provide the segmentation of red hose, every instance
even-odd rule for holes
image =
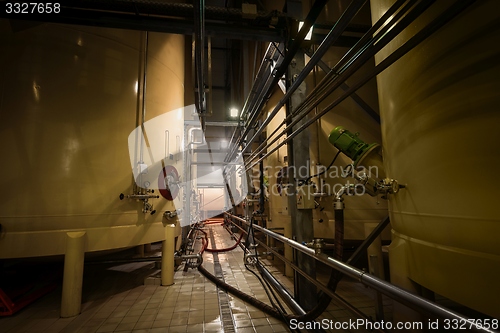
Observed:
[[[202,239],[202,247],[199,253],[199,254],[203,254],[203,252],[207,249],[208,243],[208,237],[206,232],[200,229],[199,231],[201,231],[204,235],[204,237]]]
[[[237,242],[232,246],[228,248],[220,249],[213,249],[205,248],[206,251],[211,252],[223,252],[230,251],[236,248],[240,243],[243,237],[243,233],[242,232]]]

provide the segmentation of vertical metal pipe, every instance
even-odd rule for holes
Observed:
[[[207,54],[208,77],[208,86],[207,107],[207,116],[212,116],[213,114],[212,102],[213,100],[213,88],[212,79],[213,75],[212,70],[212,45],[211,38],[209,35],[208,39]]]

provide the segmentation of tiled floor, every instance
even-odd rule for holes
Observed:
[[[145,280],[151,283],[151,276],[158,272],[153,262],[135,262],[131,263],[114,263],[85,266],[85,272],[82,305],[82,313],[78,316],[70,318],[59,318],[61,289],[57,289],[11,317],[0,318],[0,332],[44,332],[48,333],[63,332],[73,333],[112,332],[223,332],[218,298],[217,287],[203,276],[198,270],[191,269],[185,272],[181,269],[175,272],[174,285],[166,287],[152,284],[143,284]],[[266,303],[271,304],[259,281],[244,266],[242,249],[238,247],[232,251],[218,254],[218,258],[224,274],[225,282]],[[289,332],[287,325],[231,295],[228,295],[235,332]],[[374,316],[373,300],[370,291],[355,282],[345,279],[338,285],[338,293],[370,316]],[[224,248],[234,244],[228,233],[222,226],[213,224],[205,228],[213,231],[217,248]],[[332,302],[326,312],[319,319],[334,319],[338,321],[356,320],[351,314]],[[271,265],[276,262],[262,260],[273,274],[278,279],[291,291],[294,283],[282,275],[282,267]],[[215,259],[211,253],[205,252],[203,265],[208,271],[213,272]],[[209,243],[210,249],[214,245]]]

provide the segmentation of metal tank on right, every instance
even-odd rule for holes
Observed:
[[[500,318],[500,214],[499,210],[500,186],[500,20],[497,0],[476,2],[377,77],[381,115],[384,162],[387,175],[407,187],[389,198],[389,207],[392,226],[392,243],[389,249],[392,283],[415,290],[417,284],[468,307],[497,318]],[[414,23],[376,56],[377,64],[455,1],[440,0],[435,3]],[[394,0],[371,0],[372,19],[373,23],[393,4]]]

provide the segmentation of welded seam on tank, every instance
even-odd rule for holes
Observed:
[[[235,332],[235,327],[233,319],[233,315],[229,303],[229,299],[226,291],[217,286],[217,291],[220,314],[224,332]],[[214,273],[217,278],[225,283],[222,268],[219,261],[218,252],[212,252],[214,264]],[[212,249],[216,249],[216,246],[214,234],[212,229],[210,226],[209,230]]]

